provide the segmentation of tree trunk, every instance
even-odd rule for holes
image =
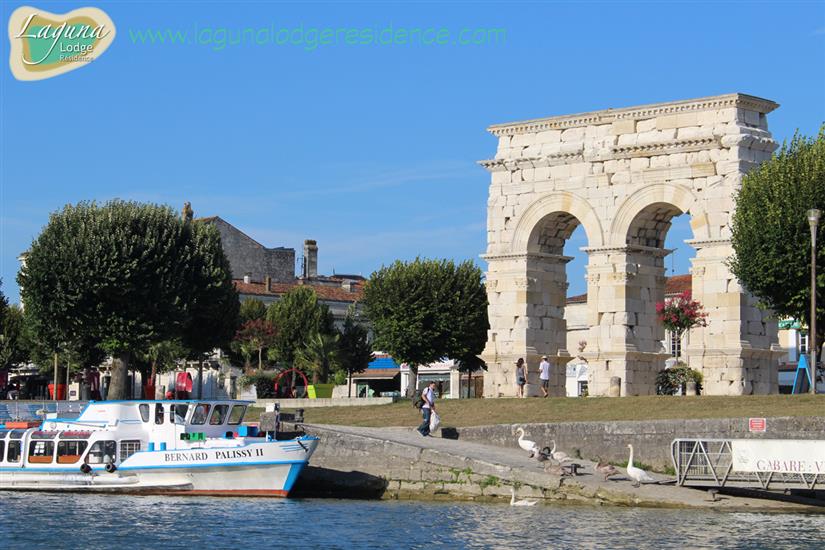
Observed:
[[[468,370],[468,380],[467,397],[469,400],[471,389],[470,391],[472,380],[472,370]]]
[[[262,348],[258,348],[258,373],[260,373],[262,369]]]
[[[127,386],[130,357],[130,352],[123,352],[113,357],[113,364],[111,370],[111,378],[107,395],[107,400],[121,400],[126,399],[128,390]]]

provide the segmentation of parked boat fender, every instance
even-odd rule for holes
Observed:
[[[80,471],[85,474],[87,474],[91,473],[92,469],[90,465],[85,463],[83,463],[80,467]]]
[[[108,473],[114,473],[117,469],[117,467],[112,463],[110,462],[106,464],[105,468]]]

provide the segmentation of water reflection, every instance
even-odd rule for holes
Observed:
[[[181,548],[185,547],[230,548],[284,547],[289,548],[402,548],[432,546],[450,548],[576,548],[657,549],[666,547],[685,548],[822,548],[825,542],[820,533],[825,527],[825,515],[726,513],[717,512],[564,506],[542,506],[518,508],[495,504],[259,499],[247,499],[0,493],[0,525],[3,547],[36,548],[108,548],[126,546],[133,548]]]

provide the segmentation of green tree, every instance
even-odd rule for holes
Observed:
[[[260,319],[264,319],[266,316],[267,309],[265,304],[258,300],[251,298],[246,298],[241,303],[238,317],[241,325],[248,321]]]
[[[6,309],[0,320],[0,369],[8,369],[18,364],[26,362],[28,358],[28,351],[25,337],[24,314],[19,306],[13,305]]]
[[[412,262],[406,263],[398,261],[373,273],[365,288],[364,299],[365,310],[373,326],[376,347],[388,352],[398,361],[407,363],[417,378],[417,366],[448,357],[461,361],[468,361],[483,350],[489,325],[487,318],[487,300],[480,269],[469,261],[457,265],[447,260],[425,260],[418,258]]]
[[[373,352],[367,329],[358,321],[356,309],[353,304],[348,310],[341,332],[339,343],[341,367],[346,374],[348,386],[348,397],[351,397],[352,375],[366,370],[373,357]]]
[[[114,359],[108,397],[118,399],[126,397],[126,374],[134,353],[145,353],[152,344],[178,338],[195,354],[227,344],[236,324],[238,301],[217,231],[213,226],[182,220],[168,207],[115,200],[102,206],[87,202],[67,206],[61,211],[52,214],[47,225],[31,246],[25,266],[18,275],[27,314],[30,318],[37,342],[52,352],[62,349],[77,350],[89,345],[112,355]]]
[[[297,286],[289,291],[278,301],[271,304],[267,310],[267,320],[279,329],[274,344],[269,352],[270,359],[289,365],[293,364],[295,360],[295,355],[298,350],[305,348],[310,339],[316,334],[334,334],[334,328],[332,315],[327,306],[319,303],[317,294],[310,288],[306,286]]]
[[[233,345],[237,351],[241,353],[246,360],[246,367],[249,368],[249,359],[252,352],[256,352],[258,359],[258,373],[263,369],[263,354],[264,350],[269,349],[275,342],[277,337],[278,331],[267,319],[259,319],[250,320],[245,322],[237,332],[233,341]]]
[[[339,335],[315,332],[309,339],[303,348],[297,351],[295,357],[295,366],[312,374],[312,384],[327,383],[331,372],[337,369],[340,363],[339,346]]]
[[[825,212],[825,124],[815,139],[795,135],[790,144],[786,144],[769,160],[746,175],[736,199],[736,208],[732,224],[732,242],[735,253],[730,261],[731,270],[747,290],[754,294],[764,306],[773,310],[776,314],[806,321],[810,325],[810,231],[806,214],[809,209],[817,208]],[[816,286],[820,290],[825,284],[825,224],[823,219],[818,226],[816,263],[818,276]],[[818,333],[817,342],[822,343],[821,330],[825,328],[825,303],[819,299],[816,313]]]
[[[153,388],[155,385],[155,379],[157,374],[171,371],[177,368],[178,361],[185,358],[190,355],[190,351],[177,339],[160,341],[149,346],[145,353],[141,354],[141,363],[148,364],[148,368],[142,369],[142,378],[145,386],[150,381]],[[155,395],[146,395],[145,398],[150,399],[154,399]]]

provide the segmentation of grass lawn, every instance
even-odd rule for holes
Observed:
[[[675,396],[650,396],[611,398],[551,398],[438,400],[437,406],[443,425],[456,427],[495,424],[582,421],[634,420],[749,417],[804,416],[825,416],[825,395],[806,395],[799,396],[783,395],[729,397],[715,396],[683,397]],[[408,399],[389,405],[350,407],[310,408],[305,410],[305,421],[309,423],[380,427],[387,426],[412,426],[420,423],[420,412],[414,408]]]

